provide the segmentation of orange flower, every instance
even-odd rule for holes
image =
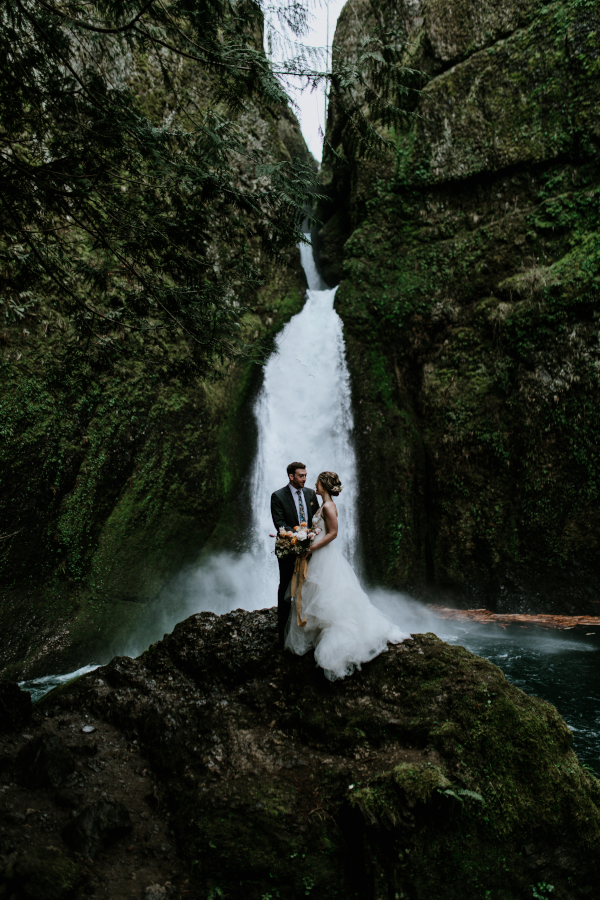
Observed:
[[[298,531],[300,527],[301,526],[294,526],[294,531]]]
[[[294,536],[291,541],[292,544],[296,544],[297,542],[297,537]]]
[[[301,527],[307,527],[307,523],[306,522],[302,522],[301,525]]]

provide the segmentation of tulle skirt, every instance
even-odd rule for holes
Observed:
[[[297,625],[295,604],[291,603],[290,614],[286,628],[285,648],[300,656],[314,648],[316,664],[323,668],[326,677],[333,681],[345,677],[387,649],[387,643],[399,643],[409,637],[384,614],[371,604],[351,566],[335,545],[335,540],[311,556],[302,593],[302,612],[307,624],[302,628]]]

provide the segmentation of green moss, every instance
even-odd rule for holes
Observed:
[[[595,520],[597,423],[595,408],[597,365],[595,310],[597,305],[598,197],[596,165],[590,164],[568,174],[561,165],[529,180],[517,175],[496,183],[472,203],[462,194],[458,213],[455,189],[447,198],[381,184],[368,216],[347,243],[347,279],[338,290],[337,305],[345,324],[357,408],[360,457],[365,463],[361,479],[377,511],[377,525],[368,538],[372,574],[409,589],[428,580],[450,585],[487,584],[511,559],[535,572],[537,565],[564,567],[577,555],[593,568],[598,550],[589,519]],[[398,491],[380,490],[370,474],[385,469]],[[508,196],[520,196],[519,209],[502,210]],[[417,436],[406,427],[402,413],[413,421]],[[373,256],[376,266],[364,265]]]
[[[531,900],[532,886],[543,880],[554,885],[557,899],[585,898],[598,878],[597,844],[600,837],[600,782],[578,763],[570,731],[553,706],[521,692],[491,663],[428,633],[391,647],[347,679],[329,683],[308,657],[283,659],[274,670],[271,648],[273,625],[268,615],[239,611],[220,617],[207,613],[191,617],[140,659],[110,663],[101,682],[91,676],[43,703],[65,710],[91,709],[136,739],[157,776],[162,779],[181,853],[195,866],[201,896],[224,894],[232,898],[295,900],[300,896],[391,899],[408,898]],[[296,696],[288,694],[290,683],[303,687]]]
[[[600,234],[597,141],[598,59],[592,45],[598,26],[598,5],[590,0],[574,2],[488,4],[475,11],[472,3],[428,4],[417,24],[408,21],[407,63],[432,75],[421,96],[414,94],[414,120],[395,134],[396,166],[392,175],[353,158],[351,146],[341,147],[349,162],[328,175],[333,212],[344,210],[353,229],[343,248],[344,275],[335,302],[344,323],[355,401],[361,488],[374,516],[365,539],[365,556],[372,579],[429,596],[434,586],[461,603],[492,606],[527,596],[550,611],[565,600],[560,578],[576,571],[578,597],[585,597],[598,569],[597,426],[598,323]],[[373,16],[367,5],[351,0],[335,34],[338,57],[355,58],[354,22]],[[395,29],[394,5],[384,4],[377,15]],[[329,139],[335,147],[341,139],[341,123],[334,117]]]
[[[578,155],[583,147],[591,153],[597,132],[592,110],[597,99],[598,60],[591,43],[580,35],[594,34],[598,24],[598,10],[594,0],[566,3],[560,0],[541,9],[529,8],[521,28],[517,27],[519,14],[513,18],[511,33],[488,47],[472,54],[465,48],[460,63],[432,79],[424,89],[426,100],[422,105],[426,113],[415,125],[416,139],[399,141],[403,149],[402,172],[410,183],[439,183],[503,169],[509,166],[545,162],[565,154]],[[444,42],[439,22],[433,18],[439,10],[434,5],[430,12],[432,21],[422,38]],[[448,15],[455,16],[454,7]]]
[[[400,691],[395,732],[418,758],[344,788],[348,840],[358,841],[354,849],[366,862],[375,884],[375,896],[430,897],[452,900],[467,896],[522,899],[531,895],[531,845],[541,847],[550,835],[568,835],[575,826],[591,854],[600,828],[600,783],[582,769],[572,749],[572,735],[552,705],[528,696],[506,682],[499,669],[459,648],[449,648],[431,634],[417,637],[418,653],[397,654],[391,667],[380,660],[372,695],[387,697],[389,688]],[[573,896],[566,872],[559,883],[553,874],[558,896]]]
[[[307,756],[312,748],[331,755],[328,766],[274,770],[272,779],[258,780],[244,773],[228,785],[210,787],[209,802],[179,816],[181,835],[205,884],[232,896],[291,898],[305,893],[304,877],[310,876],[310,896],[372,897],[393,900],[396,896],[458,900],[466,896],[512,900],[530,898],[537,857],[547,856],[557,897],[586,896],[586,876],[580,872],[572,884],[569,871],[549,861],[557,853],[569,856],[572,839],[593,857],[600,830],[600,783],[581,767],[572,749],[571,733],[552,705],[525,694],[506,681],[499,668],[430,634],[417,636],[408,653],[402,646],[383,654],[339,690],[319,690],[319,703],[307,688],[309,700],[286,713],[286,731]],[[370,759],[397,758],[391,767],[353,765],[366,753]]]
[[[187,338],[173,332],[167,341],[160,330],[151,337],[125,329],[113,339],[122,342],[123,354],[111,363],[99,353],[93,339],[82,348],[74,334],[59,291],[52,285],[25,305],[24,319],[4,309],[0,364],[0,626],[5,636],[0,663],[43,673],[48,665],[63,668],[95,657],[94,647],[106,652],[118,632],[132,630],[147,606],[181,567],[194,561],[218,530],[223,533],[232,510],[229,501],[247,468],[254,437],[248,403],[277,330],[302,307],[305,281],[295,247],[275,261],[266,257],[260,244],[246,237],[229,221],[226,239],[217,228],[209,255],[216,267],[225,272],[231,255],[248,259],[249,267],[244,283],[230,283],[231,303],[246,310],[240,321],[239,344],[231,348],[230,360],[212,359],[212,381],[189,377]],[[142,109],[160,126],[174,117],[188,124],[188,109],[231,113],[218,105],[215,74],[187,60],[172,65],[138,49],[128,58],[124,74]],[[255,153],[264,154],[264,161],[282,162],[293,156],[314,164],[291,109],[276,105],[260,107],[250,101],[231,122],[253,152],[235,157],[239,180],[249,179]],[[120,304],[119,278],[108,286],[93,282],[93,305]],[[256,46],[262,53],[262,37],[256,31]]]

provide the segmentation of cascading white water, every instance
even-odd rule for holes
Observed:
[[[333,307],[336,289],[327,289],[316,269],[311,246],[307,244],[300,247],[302,263],[309,287],[304,307],[278,334],[275,351],[265,366],[263,383],[254,406],[258,437],[256,457],[247,489],[252,507],[251,535],[232,535],[242,545],[249,545],[252,549],[239,553],[214,553],[205,557],[199,566],[175,579],[154,607],[145,627],[140,627],[125,648],[126,655],[135,655],[190,614],[206,610],[221,614],[236,608],[257,609],[277,605],[278,566],[274,551],[274,528],[270,512],[271,493],[287,484],[286,466],[293,461],[301,461],[308,467],[308,487],[313,485],[322,470],[334,470],[340,476],[344,489],[337,502],[340,521],[340,537],[345,555],[355,565],[356,523],[356,462],[352,437],[353,425],[349,379],[341,321]]]
[[[148,621],[126,640],[96,655],[97,662],[107,662],[114,654],[135,656],[189,615],[206,610],[221,614],[236,608],[255,609],[276,605],[278,570],[273,548],[270,494],[287,482],[286,465],[296,459],[308,465],[310,487],[322,469],[336,470],[345,488],[338,501],[341,539],[345,555],[352,561],[356,542],[356,464],[352,437],[353,421],[341,323],[333,308],[336,290],[327,290],[317,273],[310,246],[301,246],[301,256],[309,287],[306,305],[283,329],[277,340],[277,349],[265,367],[264,381],[255,405],[258,445],[250,486],[254,525],[253,551],[239,554],[221,553],[210,555],[195,569],[182,574],[161,597]],[[536,632],[528,636],[499,633],[497,628],[474,625],[465,630],[460,621],[438,620],[427,608],[400,593],[378,589],[370,591],[371,600],[407,632],[433,631],[450,643],[458,643],[490,659],[506,671],[509,680],[556,703],[574,731],[581,756],[596,767],[600,742],[597,724],[597,663],[593,653],[598,647]],[[48,676],[23,683],[36,700],[53,687],[96,668],[92,664],[67,675]]]
[[[322,470],[336,471],[345,488],[337,501],[340,524],[339,538],[345,555],[356,568],[356,469],[350,387],[341,320],[333,308],[336,288],[328,290],[317,272],[310,244],[299,248],[309,288],[304,308],[284,327],[277,339],[275,351],[265,366],[263,383],[254,407],[258,435],[257,452],[248,487],[252,506],[252,540],[245,540],[245,535],[233,536],[253,548],[243,553],[215,553],[206,556],[198,566],[182,573],[164,590],[143,621],[139,621],[135,632],[97,655],[98,661],[106,661],[115,655],[136,656],[189,615],[203,611],[223,614],[237,608],[251,610],[274,606],[277,601],[278,567],[274,552],[273,525],[270,513],[270,494],[287,483],[286,466],[293,461],[302,461],[308,468],[308,487],[312,486]],[[407,615],[415,622],[433,618],[417,604],[399,606],[399,595],[389,596],[378,591],[374,602],[383,607],[401,626],[407,627]],[[71,676],[39,679],[26,685],[36,696]]]
[[[276,351],[265,366],[264,381],[254,409],[258,431],[258,445],[251,486],[255,525],[262,537],[263,559],[270,562],[264,584],[271,592],[278,576],[272,554],[273,540],[269,535],[273,530],[270,509],[270,494],[287,483],[286,467],[292,460],[306,463],[308,473],[307,486],[312,488],[321,470],[336,471],[345,489],[337,501],[343,552],[351,561],[354,556],[356,524],[356,461],[352,437],[353,425],[349,378],[341,320],[333,308],[337,288],[327,289],[317,271],[310,245],[301,245],[301,257],[309,288],[305,306],[285,327],[278,337]]]

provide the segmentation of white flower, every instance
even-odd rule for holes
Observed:
[[[315,535],[317,535],[321,533],[321,529],[319,528],[318,527],[315,531]]]
[[[284,526],[281,526],[279,529],[279,533],[282,534],[286,534],[286,530]]]
[[[301,530],[297,532],[296,536],[298,540],[303,541],[307,539],[308,535],[307,531]]]

